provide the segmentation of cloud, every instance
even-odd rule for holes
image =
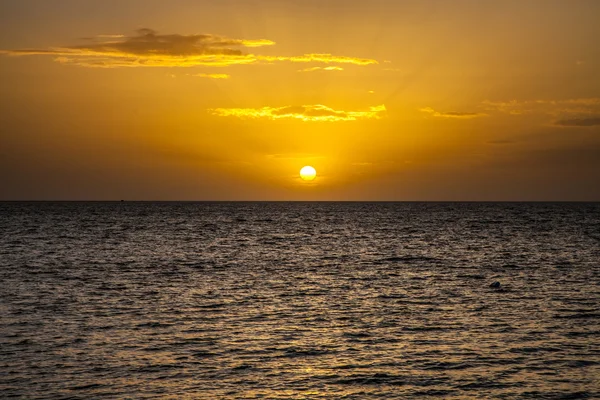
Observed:
[[[262,39],[258,39],[260,40],[240,40],[239,43],[242,46],[251,48],[256,47],[271,46],[276,44],[276,43],[270,40]]]
[[[384,105],[374,106],[365,111],[341,111],[330,108],[323,105],[304,105],[302,106],[288,106],[276,108],[272,107],[254,108],[224,108],[210,109],[209,112],[214,115],[224,117],[235,117],[245,119],[268,119],[272,120],[287,119],[294,119],[309,122],[315,122],[354,121],[364,119],[381,119],[385,114],[386,109]]]
[[[67,65],[74,65],[82,67],[95,68],[113,68],[136,67],[195,67],[199,66],[222,67],[236,65],[244,65],[256,63],[257,61],[256,57],[249,55],[218,55],[176,56],[156,56],[151,54],[144,56],[128,57],[121,55],[110,55],[104,56],[100,55],[84,56],[80,55],[55,57],[54,61]]]
[[[466,112],[441,112],[437,111],[430,107],[426,107],[419,110],[419,111],[433,115],[435,117],[449,118],[462,119],[469,119],[487,116],[487,114],[480,113]]]
[[[376,60],[326,54],[307,54],[296,56],[269,56],[249,54],[242,50],[276,45],[273,41],[265,39],[233,39],[211,34],[194,34],[190,35],[170,34],[162,35],[151,29],[139,29],[134,36],[108,35],[99,35],[89,43],[82,45],[36,49],[1,50],[0,54],[15,56],[24,56],[39,55],[54,56],[56,62],[84,67],[103,68],[134,67],[182,67],[205,66],[223,66],[279,62],[310,63],[308,62],[364,65],[377,64]]]
[[[197,73],[199,74],[194,74],[190,76],[205,78],[214,79],[229,79],[231,76],[227,74],[215,74]]]
[[[591,118],[584,118],[564,119],[556,121],[554,125],[565,127],[587,127],[600,126],[600,117],[593,117]]]
[[[106,34],[104,35],[98,35],[97,38],[124,38],[125,36],[126,35],[118,34]]]
[[[255,56],[260,61],[274,62],[277,61],[286,61],[298,63],[306,63],[313,62],[329,64],[331,63],[360,65],[361,66],[374,64],[378,64],[377,60],[342,56],[337,56],[327,53],[321,53],[319,54],[307,54],[300,56]]]
[[[600,112],[600,98],[576,98],[572,99],[552,100],[522,100],[500,101],[491,101],[487,100],[483,102],[483,106],[486,110],[507,113],[513,115],[535,114],[533,113],[554,115],[567,114],[595,114]]]
[[[205,55],[242,55],[242,51],[235,47],[255,47],[275,45],[273,41],[263,39],[255,40],[232,39],[210,34],[203,34],[183,35],[175,34],[161,35],[150,29],[139,29],[136,36],[104,35],[97,36],[97,38],[113,38],[118,40],[102,41],[98,43],[60,48],[42,49],[33,49],[13,50],[11,54],[50,54],[67,55],[80,54],[86,56],[94,54],[120,56],[174,56],[179,57]]]
[[[330,66],[326,67],[313,67],[307,68],[300,70],[297,71],[299,72],[305,72],[324,71],[342,71],[345,69],[344,68],[336,66]]]

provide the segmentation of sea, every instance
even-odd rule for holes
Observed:
[[[520,399],[600,399],[600,203],[193,202],[1,202],[0,207],[0,398],[49,399]]]

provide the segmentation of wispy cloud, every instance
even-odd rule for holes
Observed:
[[[97,39],[110,39],[119,38],[123,38],[126,36],[122,34],[105,34],[103,35],[98,35],[94,38]]]
[[[275,45],[276,43],[273,41],[264,39],[261,39],[257,40],[241,40],[237,41],[239,42],[238,44],[243,46],[246,47],[259,47]]]
[[[330,63],[345,64],[351,64],[363,66],[365,65],[378,64],[377,60],[353,57],[341,56],[337,56],[327,53],[314,53],[312,54],[307,54],[300,56],[255,56],[258,61],[274,62],[277,61],[286,61],[298,63],[308,63],[312,62],[330,64]]]
[[[105,68],[132,67],[181,67],[204,66],[223,66],[280,62],[365,65],[377,64],[376,60],[328,54],[307,54],[295,56],[272,56],[249,54],[244,49],[276,45],[273,41],[265,39],[234,39],[212,34],[195,34],[191,35],[171,34],[160,34],[150,29],[139,29],[134,36],[108,35],[99,35],[90,43],[72,46],[33,49],[0,50],[0,54],[19,56],[41,55],[54,56],[56,62],[86,67]]]
[[[218,74],[212,73],[214,74],[201,73],[197,73],[199,74],[194,74],[190,76],[205,78],[212,79],[229,79],[231,76],[227,74]]]
[[[268,119],[273,120],[288,119],[292,119],[310,122],[316,122],[353,121],[365,119],[380,119],[385,115],[386,109],[384,105],[375,106],[363,111],[350,111],[336,110],[323,105],[305,105],[301,106],[288,106],[276,108],[272,107],[254,108],[220,108],[208,110],[211,114],[223,117],[235,117],[245,119]]]
[[[564,119],[556,121],[555,125],[563,127],[587,127],[600,126],[600,117],[593,117],[591,118],[582,118]]]
[[[484,101],[482,105],[488,111],[495,111],[514,115],[535,114],[533,113],[554,115],[567,114],[597,114],[600,110],[600,98],[576,98],[572,99],[550,100],[521,100],[499,101]]]
[[[435,117],[447,118],[464,119],[470,119],[487,116],[487,114],[472,112],[443,112],[437,111],[430,107],[426,107],[419,110],[419,111],[430,114]]]
[[[325,71],[342,71],[345,69],[344,68],[336,66],[329,66],[327,67],[312,67],[299,70],[297,71],[300,72],[306,72]]]

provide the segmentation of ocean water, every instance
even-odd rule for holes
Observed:
[[[551,399],[600,398],[600,203],[136,203],[0,203],[0,398],[56,399],[127,398],[272,399],[512,398]],[[495,281],[502,283],[499,289],[489,287]]]

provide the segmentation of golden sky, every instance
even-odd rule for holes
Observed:
[[[600,200],[600,2],[595,0],[420,1],[386,0],[234,0],[212,1],[186,0],[19,0],[0,3],[0,200],[400,200]],[[318,170],[317,180],[303,182],[298,171],[307,164]]]

